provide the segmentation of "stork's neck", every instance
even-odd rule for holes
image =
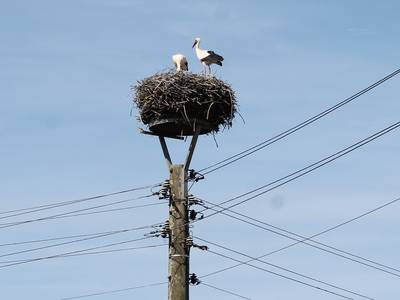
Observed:
[[[195,51],[198,58],[202,58],[203,55],[202,54],[203,50],[202,49],[201,50],[199,46],[200,42],[198,41],[195,46]]]

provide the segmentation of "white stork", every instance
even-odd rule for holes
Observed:
[[[176,68],[176,71],[188,71],[188,63],[186,57],[183,55],[178,53],[172,56],[172,60]]]
[[[213,64],[217,64],[222,67],[222,62],[224,59],[223,57],[217,54],[213,51],[209,50],[200,49],[200,38],[196,38],[192,47],[193,49],[195,46],[196,55],[197,57],[200,61],[206,68],[207,65],[209,72],[210,75],[211,73],[211,69],[210,65]]]

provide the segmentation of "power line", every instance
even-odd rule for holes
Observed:
[[[117,231],[113,231],[100,234],[93,236],[85,237],[78,239],[77,239],[70,241],[59,243],[43,246],[34,248],[17,251],[4,254],[0,254],[0,257],[4,257],[21,254],[40,250],[57,247],[59,246],[63,246],[75,243],[91,240],[105,237],[118,234],[124,233],[156,227],[155,225],[150,225],[146,226],[136,227],[133,228],[125,229]]]
[[[278,269],[307,279],[312,281],[326,285],[330,287],[361,297],[366,299],[373,300],[373,298],[369,297],[353,291],[338,286],[333,284],[328,283],[324,281],[308,276],[274,264],[268,262],[251,256],[228,247],[212,242],[209,241],[198,237],[194,237],[197,238],[197,239],[207,243],[218,247],[229,251],[246,257],[252,259],[252,261],[257,261],[259,262]]]
[[[161,185],[161,182],[156,184],[139,187],[123,190],[121,191],[104,194],[73,200],[58,202],[25,208],[11,210],[5,211],[0,212],[0,216],[1,214],[18,213],[4,217],[0,217],[0,219],[21,215],[35,212],[58,207],[79,203],[93,200],[106,197],[127,193],[140,190],[146,189],[150,189]],[[23,213],[19,213],[17,212],[25,212]]]
[[[251,299],[246,297],[230,291],[228,290],[217,287],[204,282],[205,281],[201,281],[200,285],[203,285],[220,291],[237,297],[248,300],[252,300]]]
[[[120,289],[110,290],[102,292],[88,294],[70,297],[62,298],[59,300],[67,300],[83,298],[97,296],[122,292],[139,289],[157,286],[164,285],[168,283],[169,282],[157,282],[159,283],[155,283],[149,284],[136,286]]]
[[[82,256],[91,255],[106,254],[120,252],[136,250],[145,249],[155,248],[165,246],[168,244],[156,244],[154,245],[150,245],[135,247],[120,248],[109,250],[86,252],[74,254],[63,255],[55,257],[53,258],[64,258]],[[0,264],[4,264],[15,263],[24,262],[27,260],[25,259],[18,259],[20,260],[15,260],[1,261]]]
[[[64,236],[51,238],[41,239],[32,240],[16,242],[12,242],[1,244],[0,243],[0,247],[11,246],[26,244],[37,243],[47,242],[51,241],[68,239],[75,238],[79,238],[84,237],[93,236],[111,233],[117,233],[128,229],[119,229],[121,230],[106,231],[94,233],[83,234]],[[164,223],[157,223],[152,225],[139,227],[137,228],[144,228],[142,229],[149,228],[153,228],[163,224]]]
[[[288,136],[309,125],[347,104],[353,101],[362,95],[373,89],[400,73],[400,68],[385,77],[376,82],[364,89],[347,98],[333,106],[296,125],[278,134],[273,137],[266,140],[243,151],[211,165],[207,167],[200,170],[200,172],[204,172],[204,176],[205,175],[215,171],[235,162],[256,152]],[[205,173],[205,170],[210,170]]]
[[[152,203],[140,205],[130,206],[123,207],[117,208],[112,209],[102,210],[91,212],[75,214],[69,214],[64,216],[60,216],[52,218],[50,219],[59,219],[73,217],[83,216],[96,214],[112,212],[119,211],[129,210],[133,209],[149,207],[154,206],[165,205],[165,203],[159,202],[155,202],[157,203]],[[13,224],[15,223],[11,223],[9,224]]]
[[[378,207],[358,216],[334,226],[326,229],[327,230],[322,231],[311,236],[302,240],[288,245],[286,246],[269,253],[268,255],[272,255],[272,254],[280,252],[300,243],[309,240],[315,243],[323,245],[322,243],[311,240],[312,239],[319,236],[336,229],[352,222],[381,209],[400,200],[400,198],[398,198]],[[400,272],[400,269],[391,267],[377,262],[351,253],[346,251],[341,250],[330,246],[325,245],[326,247],[331,248],[343,253],[375,264],[392,270],[395,271]]]
[[[81,212],[95,209],[114,205],[128,202],[142,199],[154,196],[151,193],[150,195],[140,196],[140,197],[122,200],[109,203],[90,207],[82,209],[75,210],[63,213],[61,213],[45,217],[38,218],[21,221],[5,223],[0,224],[0,229],[16,226],[29,223],[47,220],[60,218]]]
[[[272,186],[272,187],[268,189],[227,207],[224,210],[232,208],[239,205],[249,201],[273,190],[316,170],[329,163],[367,144],[399,127],[400,127],[400,122],[397,122],[352,145],[341,150],[318,161],[305,167],[264,185],[235,197],[222,202],[217,204],[219,206],[228,203],[253,193],[261,190],[267,187]],[[219,213],[223,210],[219,210],[209,215],[204,216],[203,220]],[[202,210],[204,211],[208,209]]]
[[[308,241],[331,249],[363,260],[377,265],[400,273],[400,269],[391,267],[352,253],[337,248],[317,241],[313,240],[312,239],[339,228],[350,223],[375,212],[399,201],[400,201],[400,198],[395,199],[386,203],[357,216],[333,226],[326,229],[309,237],[305,237],[288,230],[279,227],[232,210],[227,208],[227,211],[234,214],[270,227],[281,231],[298,237],[303,240],[297,240],[293,243],[273,251],[266,254],[258,258],[262,258],[282,251],[301,243],[311,246],[313,246],[303,242]],[[241,219],[228,214],[222,213],[225,215],[231,217],[240,221],[245,222]],[[271,230],[267,231],[281,235],[275,231]],[[204,202],[216,205],[208,201],[201,199]],[[268,230],[263,227],[255,226],[266,230]],[[254,226],[253,223],[248,222],[248,224]],[[286,237],[291,239],[293,238],[283,235]],[[222,208],[222,206],[218,206]]]
[[[51,259],[62,257],[78,253],[80,253],[94,250],[106,248],[118,245],[144,240],[151,238],[155,238],[151,236],[145,236],[147,237],[143,237],[135,239],[119,242],[88,248],[72,251],[62,253],[54,255],[41,257],[33,258],[17,261],[6,261],[0,262],[1,263],[5,264],[0,266],[0,269],[13,266],[27,263],[34,262]]]
[[[143,246],[136,247],[120,248],[116,249],[99,251],[91,252],[87,252],[83,253],[66,255],[62,256],[62,258],[67,257],[72,257],[79,256],[90,255],[105,254],[119,252],[135,250],[142,249],[147,249],[160,247],[165,246],[167,246],[167,244],[163,243],[165,244],[159,244]]]
[[[167,284],[169,282],[157,282],[159,283],[150,284],[146,285],[136,286],[120,289],[110,290],[102,292],[88,294],[70,297],[59,299],[62,300],[68,300],[84,298],[98,296],[123,292],[150,287],[158,286]],[[244,299],[251,300],[251,299],[238,294],[225,289],[220,288],[202,281],[201,284],[207,287],[212,288],[231,295]]]
[[[57,219],[61,219],[65,218],[83,216],[96,214],[105,213],[119,211],[132,210],[130,209],[144,208],[146,207],[163,205],[166,203],[159,202],[155,202],[157,203],[153,203],[141,205],[129,206],[118,208],[103,210],[91,212],[75,214],[70,214],[73,212],[69,212],[64,215],[47,217],[44,219],[40,218],[40,220],[36,219],[33,220],[35,221],[41,221],[50,219],[52,220]],[[0,226],[9,227],[11,227],[7,225],[16,225],[25,224],[25,220],[20,222],[13,222],[0,224]],[[108,205],[114,205],[118,203],[116,203],[112,203]],[[91,209],[96,209],[94,208],[88,208]],[[133,200],[129,200],[127,201],[131,201]],[[0,229],[2,228],[4,227],[0,227]],[[135,200],[137,199],[132,199]]]
[[[286,275],[281,274],[267,269],[242,261],[224,254],[208,249],[207,252],[217,255],[236,262],[245,264],[246,265],[264,272],[292,281],[321,291],[324,292],[343,298],[351,300],[355,300],[354,299],[349,297],[327,289],[299,280]]]
[[[248,219],[253,220],[257,222],[291,234],[300,237],[301,239],[296,238],[288,235],[252,222],[235,216],[222,211],[221,214],[228,216],[232,218],[253,226],[287,238],[296,241],[296,244],[301,243],[314,248],[334,255],[362,265],[367,266],[372,268],[397,277],[400,277],[400,275],[392,272],[370,264],[347,256],[339,253],[335,252],[336,251],[343,253],[380,266],[400,272],[400,270],[382,264],[362,257],[340,249],[315,241],[310,241],[316,244],[316,245],[306,242],[307,238],[303,236],[297,234],[259,220],[244,215],[236,212],[235,213],[244,217]],[[261,256],[258,258],[262,258],[277,252],[280,252],[276,250]],[[323,248],[317,245],[320,245],[333,250],[330,250]],[[214,273],[218,273],[221,271],[216,271]],[[226,269],[231,269],[230,267]]]

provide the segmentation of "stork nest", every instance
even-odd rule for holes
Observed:
[[[155,122],[167,119],[177,119],[192,124],[193,120],[201,121],[205,121],[210,124],[208,132],[218,132],[221,128],[228,128],[232,126],[232,121],[237,111],[237,104],[234,92],[229,84],[215,77],[195,74],[188,72],[180,72],[171,71],[164,73],[159,73],[139,81],[136,85],[132,87],[134,94],[133,100],[139,110],[140,115],[139,120],[148,126]]]

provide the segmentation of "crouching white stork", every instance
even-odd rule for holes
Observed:
[[[176,54],[172,56],[172,60],[176,68],[176,71],[188,71],[188,64],[187,60],[185,56],[181,54]]]
[[[208,67],[209,73],[210,75],[211,73],[211,69],[210,65],[212,64],[216,64],[220,66],[222,66],[222,62],[224,59],[223,57],[217,54],[213,51],[209,50],[200,49],[200,38],[196,38],[192,47],[193,48],[195,48],[197,58],[199,59],[202,64],[206,67]]]

